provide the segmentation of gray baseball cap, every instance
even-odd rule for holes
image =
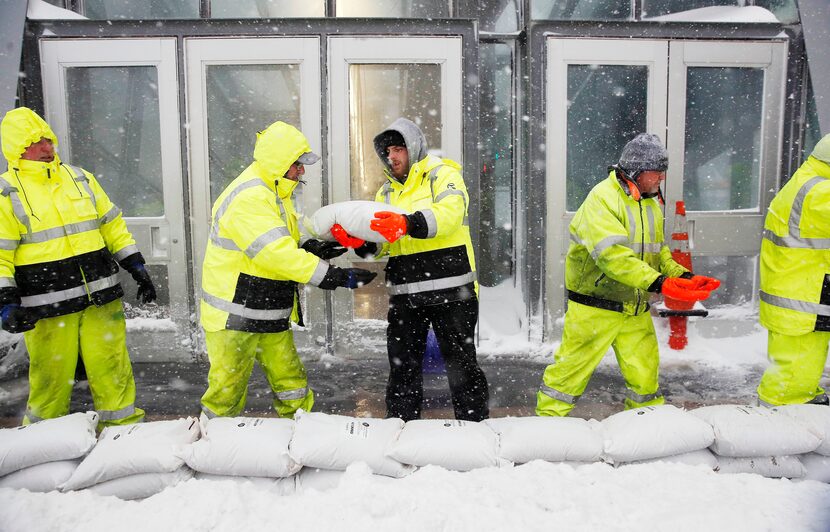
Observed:
[[[321,157],[315,153],[309,151],[309,152],[304,153],[297,158],[297,162],[298,162],[304,165],[312,165],[318,162]]]

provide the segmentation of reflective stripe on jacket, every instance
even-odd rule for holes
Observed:
[[[649,294],[646,290],[661,274],[675,278],[688,270],[672,260],[670,251],[664,242],[663,214],[656,198],[635,200],[623,189],[612,170],[609,177],[595,186],[577,211],[569,227],[571,241],[566,260],[566,287],[571,292],[620,304],[622,313],[636,315],[648,309]]]
[[[830,165],[814,157],[810,156],[772,200],[766,217],[760,256],[760,321],[766,328],[782,334],[801,335],[815,330],[830,331],[830,248]]]
[[[300,232],[291,197],[297,183],[282,177],[301,154],[310,151],[307,139],[295,128],[280,121],[258,134],[254,155],[254,162],[229,184],[213,205],[211,228],[202,271],[201,325],[209,332],[225,329],[255,332],[280,332],[290,328],[290,320],[297,321],[298,315],[296,299],[297,283],[320,284],[328,269],[328,263],[298,247]]]
[[[27,146],[43,138],[51,139],[56,145],[57,140],[47,123],[29,109],[19,108],[7,114],[2,123],[3,149],[10,168],[0,178],[0,304],[19,301],[42,318],[78,312],[91,304],[102,305],[123,296],[123,291],[118,282],[116,261],[139,252],[118,207],[112,203],[93,175],[79,168],[61,163],[57,153],[52,163],[19,159]]]
[[[477,290],[475,264],[468,219],[469,196],[457,162],[432,156],[428,156],[411,166],[406,182],[400,183],[386,171],[387,181],[379,190],[375,200],[404,209],[409,213],[422,212],[427,223],[427,238],[415,238],[407,234],[392,244],[384,244],[383,251],[391,256],[386,268],[387,287],[391,296],[404,296],[424,304],[470,298]]]

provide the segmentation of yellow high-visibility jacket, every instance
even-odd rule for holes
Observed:
[[[0,126],[3,152],[9,168],[0,178],[0,304],[19,303],[41,318],[63,315],[82,310],[92,304],[103,305],[124,295],[117,278],[117,261],[132,260],[143,261],[118,207],[112,203],[93,175],[79,168],[62,163],[57,155],[52,162],[29,161],[20,158],[29,145],[43,138],[50,139],[57,147],[57,139],[47,123],[29,108],[19,108],[7,113]]]
[[[830,331],[830,164],[810,156],[772,200],[766,218],[760,256],[760,321],[763,326],[778,333],[796,336],[813,331]]]
[[[406,235],[391,244],[384,244],[381,253],[388,253],[390,257],[386,269],[386,281],[391,297],[407,297],[415,304],[433,304],[439,302],[466,299],[477,293],[475,262],[468,220],[469,198],[459,163],[429,155],[411,166],[406,180],[402,184],[386,170],[387,181],[377,192],[375,200],[399,207],[410,213],[422,212],[427,224],[427,234],[424,239]]]
[[[294,127],[282,122],[276,122],[257,135],[253,161],[222,193],[213,205],[211,229],[202,271],[201,325],[208,333],[224,329],[254,332],[281,332],[289,329],[291,320],[298,321],[297,283],[320,284],[329,268],[328,263],[298,247],[300,236],[296,213],[291,198],[297,183],[283,177],[299,156],[311,150],[305,136]]]
[[[624,189],[612,171],[608,178],[595,186],[577,211],[569,227],[571,241],[566,260],[566,285],[570,299],[589,305],[634,315],[647,311],[649,298],[647,290],[661,274],[670,277],[677,277],[688,271],[672,259],[670,250],[664,243],[664,219],[658,200],[654,198],[633,199],[628,190]]]

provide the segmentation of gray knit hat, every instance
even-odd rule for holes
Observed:
[[[622,151],[619,162],[619,167],[628,172],[637,172],[650,170],[655,171],[663,171],[667,170],[668,164],[668,156],[667,152],[658,136],[650,133],[640,133],[633,139],[626,144]]]

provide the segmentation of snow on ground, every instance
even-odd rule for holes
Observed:
[[[85,492],[36,494],[0,488],[0,529],[7,531],[164,531],[315,530],[406,531],[443,530],[480,532],[489,530],[648,531],[756,531],[765,530],[825,532],[830,529],[830,485],[809,481],[770,480],[756,475],[720,475],[701,467],[662,463],[614,468],[600,463],[575,467],[538,461],[508,469],[492,468],[457,474],[431,465],[400,481],[371,475],[364,464],[353,464],[343,477],[338,487],[328,491],[308,490],[300,494],[281,496],[249,485],[193,479],[140,502],[126,502]]]

